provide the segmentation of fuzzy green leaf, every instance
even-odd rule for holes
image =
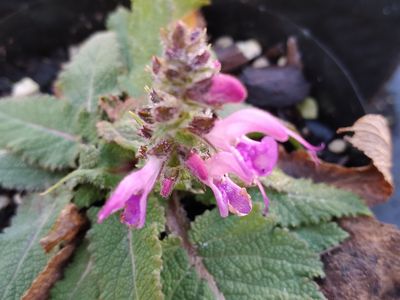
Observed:
[[[74,105],[85,108],[88,112],[92,112],[96,111],[99,97],[116,91],[117,83],[117,78],[121,71],[122,67],[116,38],[114,33],[110,32],[98,33],[94,35],[88,40],[84,44],[77,55],[75,56],[66,68],[60,75],[59,79],[56,85],[62,96],[66,98]]]
[[[0,151],[0,186],[4,188],[21,190],[34,191],[43,190],[61,179],[66,174],[61,172],[52,172],[42,169],[39,167],[30,165],[23,161],[17,156],[8,152],[8,151],[4,149]]]
[[[87,208],[91,206],[92,204],[96,202],[104,199],[107,193],[106,192],[91,184],[82,184],[77,187],[74,193],[74,195],[73,202],[80,208],[86,207]]]
[[[118,43],[119,48],[123,62],[123,65],[129,70],[132,68],[133,64],[132,62],[133,58],[129,35],[129,20],[131,13],[127,8],[123,7],[118,7],[117,10],[110,14],[107,20],[107,28],[115,32]]]
[[[144,92],[144,87],[150,84],[150,72],[146,72],[145,68],[150,62],[152,55],[159,55],[161,51],[160,32],[160,28],[167,28],[171,22],[180,18],[191,11],[196,9],[203,5],[208,4],[209,0],[173,0],[169,1],[161,0],[155,0],[151,1],[145,0],[132,0],[132,12],[129,19],[129,26],[128,37],[124,39],[124,45],[131,45],[132,64],[131,71],[128,75],[121,78],[121,87],[133,96],[141,96]],[[127,34],[120,30],[120,34]],[[115,24],[115,20],[112,22]]]
[[[287,230],[277,227],[273,219],[263,217],[261,213],[261,206],[256,203],[251,214],[245,217],[231,216],[227,218],[221,218],[217,210],[205,213],[196,219],[189,234],[207,270],[213,277],[221,293],[228,299],[324,299],[312,278],[323,274],[322,265],[316,253],[312,252],[304,241],[298,238]]]
[[[160,274],[162,265],[161,256],[162,252],[161,243],[158,237],[164,225],[164,218],[162,209],[157,202],[156,198],[149,198],[146,226],[140,230],[130,229],[119,221],[118,214],[112,215],[101,224],[96,224],[96,219],[97,209],[93,209],[89,210],[89,216],[92,222],[92,228],[89,232],[89,238],[90,244],[89,249],[94,261],[94,270],[98,276],[98,281],[101,291],[100,298],[105,300],[110,299],[162,299],[161,283]]]
[[[368,208],[357,195],[347,191],[341,190],[325,184],[316,184],[307,179],[294,179],[282,173],[277,178],[276,174],[268,180],[267,185],[269,188],[267,192],[270,202],[270,214],[276,216],[279,224],[284,227],[293,226],[293,227],[310,224],[316,224],[322,221],[329,221],[334,217],[338,217],[362,215],[370,215],[371,213]],[[261,195],[256,187],[248,190],[254,201],[262,201]]]
[[[113,123],[105,121],[97,122],[97,131],[99,136],[108,142],[114,142],[122,147],[133,151],[137,151],[141,144],[141,142],[144,139],[138,135],[139,128],[135,128],[132,124],[132,119],[124,117],[123,118]]]
[[[97,275],[93,272],[94,264],[87,249],[89,243],[85,240],[83,244],[78,249],[75,254],[71,263],[69,264],[64,273],[64,277],[60,282],[59,280],[51,291],[51,300],[71,300],[75,299],[84,300],[94,300],[99,299],[100,291],[97,282]]]
[[[322,223],[300,227],[294,229],[294,231],[299,237],[307,242],[312,250],[319,252],[325,251],[327,249],[336,245],[337,245],[349,236],[347,232],[343,230],[334,222],[330,222],[328,223]]]
[[[165,300],[176,300],[199,299],[205,300],[208,299],[212,300],[215,299],[206,282],[197,275],[192,265],[190,265],[186,252],[182,248],[180,239],[173,236],[168,236],[168,238],[162,242],[163,250],[162,259],[163,257],[162,285],[165,296]]]
[[[20,99],[5,99],[0,102],[0,147],[7,148],[12,152],[18,154],[30,164],[37,164],[44,168],[52,169],[51,170],[76,167],[76,162],[80,148],[83,144],[83,140],[87,139],[91,129],[85,128],[91,124],[87,119],[87,115],[81,114],[73,107],[67,103],[58,100],[49,96],[42,95]]]
[[[39,240],[47,234],[54,223],[58,215],[62,209],[70,199],[70,195],[64,194],[56,197],[41,197],[36,195],[32,195],[23,199],[22,203],[18,208],[17,214],[12,220],[12,226],[5,229],[4,233],[0,235],[0,247],[1,251],[0,260],[0,300],[18,300],[30,286],[35,277],[39,274],[47,263],[52,254],[46,254],[40,245]]]

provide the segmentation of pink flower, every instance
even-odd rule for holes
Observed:
[[[212,77],[211,81],[211,85],[208,90],[208,92],[201,96],[199,101],[211,105],[219,105],[227,103],[239,103],[243,101],[247,96],[247,91],[240,81],[234,77],[226,74],[217,74]]]
[[[163,160],[154,156],[150,156],[146,164],[143,168],[133,172],[126,176],[119,184],[98,214],[98,222],[101,223],[110,215],[123,208],[125,209],[121,217],[121,221],[129,226],[137,228],[142,228],[145,223],[146,215],[147,199],[158,177],[163,164]]]
[[[185,163],[187,168],[202,182],[210,187],[215,196],[221,217],[227,217],[230,211],[235,214],[241,216],[246,215],[251,211],[252,207],[251,199],[245,188],[241,188],[230,179],[227,173],[235,172],[235,170],[238,170],[240,174],[244,176],[233,157],[229,158],[228,156],[221,155],[213,157],[205,162],[196,152],[191,152]],[[231,168],[228,162],[224,159],[228,158],[232,164]]]
[[[303,139],[300,135],[289,129],[278,119],[267,112],[254,108],[250,108],[235,112],[226,118],[221,120],[216,121],[214,128],[205,137],[211,144],[215,146],[218,150],[232,153],[243,172],[235,172],[246,183],[250,182],[257,184],[264,199],[266,208],[268,210],[269,200],[258,177],[269,175],[277,163],[278,157],[278,145],[276,141],[282,142],[287,141],[290,137],[294,138],[304,146],[316,161],[316,151],[320,150],[322,146],[317,147],[313,146]],[[260,132],[266,135],[261,141],[255,141],[250,139],[245,135],[254,132]]]

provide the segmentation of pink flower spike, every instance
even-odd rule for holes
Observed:
[[[119,184],[98,214],[98,222],[101,223],[110,215],[123,208],[125,209],[121,217],[122,222],[128,225],[136,228],[140,228],[144,226],[146,214],[147,199],[157,179],[163,164],[163,160],[154,156],[149,156],[149,159],[144,167],[127,175]]]
[[[216,74],[212,79],[210,88],[207,94],[201,99],[206,103],[212,105],[217,105],[227,103],[238,103],[244,101],[247,96],[247,91],[243,84],[239,80],[232,76],[225,74]]]
[[[160,195],[165,198],[167,198],[170,196],[174,186],[175,182],[175,180],[171,178],[164,178],[161,183],[161,188]]]

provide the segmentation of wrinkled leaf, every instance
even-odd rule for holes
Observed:
[[[277,218],[279,224],[285,227],[291,226],[296,227],[302,225],[317,224],[323,221],[328,221],[335,217],[363,215],[371,215],[370,211],[357,195],[325,184],[316,184],[307,179],[295,179],[284,174],[283,172],[276,170],[269,176],[263,180],[265,185],[269,188],[267,192],[271,202],[270,205],[269,213]],[[260,192],[255,187],[248,190],[254,201],[263,201]]]
[[[3,234],[0,234],[0,247],[1,251],[0,262],[0,299],[5,300],[20,299],[24,292],[29,288],[36,277],[45,267],[49,260],[53,257],[54,253],[46,254],[40,245],[39,239],[46,235],[53,225],[59,213],[71,197],[67,194],[63,194],[56,197],[41,197],[34,194],[22,199],[22,203],[18,208],[16,216],[12,220],[11,227],[5,229]]]
[[[323,223],[295,228],[293,231],[302,239],[306,241],[311,249],[317,252],[321,252],[326,250],[333,246],[336,246],[349,236],[346,232],[339,227],[335,222],[330,222],[326,223]]]
[[[352,126],[338,129],[337,132],[340,133],[352,131],[355,134],[351,137],[346,137],[347,140],[357,148],[366,154],[372,161],[375,167],[381,172],[385,179],[389,184],[393,185],[393,180],[391,171],[392,165],[392,143],[390,130],[387,121],[383,116],[370,114],[362,117],[355,122]]]
[[[200,278],[191,264],[188,259],[187,254],[182,247],[180,239],[176,237],[170,236],[162,242],[163,250],[163,260],[162,281],[163,291],[166,299],[182,300],[191,299],[207,299],[211,300],[216,299],[208,286],[206,281]]]
[[[105,300],[110,299],[162,299],[161,283],[160,274],[162,265],[161,256],[161,243],[158,237],[164,223],[163,212],[161,208],[158,204],[156,198],[149,198],[146,226],[140,230],[130,229],[119,221],[118,213],[111,216],[101,224],[96,224],[96,215],[99,209],[93,209],[89,210],[89,216],[92,222],[92,227],[89,233],[89,240],[90,244],[89,249],[94,262],[94,271],[98,276],[98,282],[100,289],[100,298]]]
[[[71,300],[75,299],[88,300],[98,300],[100,295],[97,276],[93,271],[94,264],[87,249],[88,245],[88,241],[86,239],[83,244],[78,249],[75,254],[71,263],[67,267],[64,273],[64,278],[55,284],[54,288],[51,291],[51,299],[56,300]]]
[[[255,205],[251,214],[245,217],[231,216],[227,218],[221,218],[216,210],[204,213],[192,225],[192,229],[189,233],[190,239],[195,246],[204,266],[213,277],[219,289],[226,299],[323,299],[311,277],[322,275],[322,266],[317,255],[308,248],[307,244],[285,229],[277,228],[273,218],[263,218],[260,205]]]
[[[51,170],[76,167],[76,159],[82,146],[84,141],[90,136],[90,128],[91,124],[88,120],[88,116],[84,114],[79,114],[78,110],[67,103],[58,100],[49,96],[41,95],[16,100],[11,98],[5,99],[0,102],[0,147],[5,147],[14,153],[18,154],[30,164],[37,164],[44,168],[52,169]]]
[[[4,188],[32,191],[42,190],[50,186],[62,178],[66,174],[62,172],[50,172],[39,167],[30,165],[23,161],[16,155],[15,155],[4,149],[0,151],[0,186]]]
[[[92,112],[96,111],[99,97],[116,91],[117,87],[117,78],[120,73],[122,68],[115,34],[111,32],[97,33],[84,43],[79,52],[60,75],[56,84],[58,92],[71,103],[79,107],[85,108],[88,112]]]

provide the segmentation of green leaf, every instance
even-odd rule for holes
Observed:
[[[97,33],[84,43],[79,52],[67,66],[65,70],[61,73],[58,81],[56,85],[62,96],[68,99],[73,104],[79,107],[85,108],[89,112],[96,112],[99,96],[115,92],[117,87],[117,78],[122,69],[116,37],[114,33],[110,32],[105,33]]]
[[[32,191],[43,190],[61,179],[65,174],[61,172],[51,172],[28,164],[15,155],[8,152],[8,151],[4,149],[0,151],[0,186],[7,189],[14,189]]]
[[[306,224],[316,224],[322,221],[329,221],[334,217],[338,217],[362,215],[370,215],[371,213],[368,208],[357,195],[347,191],[341,190],[325,184],[316,184],[307,179],[294,179],[282,173],[281,175],[269,178],[267,184],[270,188],[266,191],[270,200],[270,214],[276,216],[279,224],[285,227],[292,226],[294,227]],[[256,187],[248,190],[254,201],[262,201],[261,195]]]
[[[37,164],[44,168],[53,170],[57,169],[72,168],[76,167],[76,160],[78,156],[80,148],[87,137],[82,132],[90,133],[88,128],[82,128],[82,123],[79,121],[84,121],[84,126],[91,124],[75,108],[66,103],[49,96],[42,95],[20,99],[5,99],[0,102],[0,147],[9,149],[10,151],[19,155],[30,164]]]
[[[82,184],[81,186],[80,184],[76,190],[75,189],[73,201],[79,208],[89,207],[94,203],[105,198],[106,194],[105,190],[102,190],[95,186],[91,184]]]
[[[129,10],[124,7],[118,7],[116,11],[115,11],[108,17],[107,22],[107,28],[115,32],[124,66],[130,70],[134,64],[132,63],[133,57],[129,35],[129,19],[131,14],[130,10]]]
[[[193,267],[189,262],[187,255],[181,247],[181,242],[179,238],[172,236],[168,236],[168,238],[162,242],[163,250],[163,254],[162,256],[163,260],[162,281],[163,291],[165,295],[165,300],[176,300],[199,299],[205,300],[209,299],[211,300],[215,299],[205,280],[200,279]]]
[[[132,118],[123,117],[123,118],[113,123],[102,121],[97,123],[97,127],[98,135],[106,141],[109,142],[114,142],[122,147],[133,151],[137,151],[142,144],[143,138],[138,135],[139,129],[132,125]]]
[[[19,299],[30,286],[32,282],[45,266],[53,254],[46,254],[40,245],[39,240],[47,234],[51,228],[60,212],[70,199],[70,194],[63,194],[56,197],[41,197],[37,195],[32,195],[23,199],[22,203],[18,208],[17,214],[12,220],[12,226],[5,229],[4,233],[0,235],[0,247],[1,251],[0,260],[0,299],[3,300]]]
[[[72,262],[69,264],[64,273],[64,278],[60,281],[58,281],[51,291],[51,300],[71,300],[75,299],[86,300],[94,300],[99,299],[100,293],[99,287],[97,283],[97,276],[93,271],[94,267],[94,263],[90,256],[88,249],[87,251],[88,243],[86,239],[83,244],[78,249],[74,255]]]
[[[167,28],[171,22],[180,18],[191,11],[196,9],[203,5],[208,4],[209,0],[172,0],[168,1],[162,0],[155,0],[151,1],[145,0],[132,0],[132,12],[129,19],[129,37],[123,39],[125,45],[131,45],[132,64],[135,68],[130,68],[132,71],[128,75],[121,78],[121,87],[133,96],[141,96],[144,92],[144,87],[150,84],[150,72],[146,72],[145,68],[150,62],[152,55],[159,55],[161,51],[160,32],[160,28]],[[120,34],[125,33],[119,30]]]
[[[293,230],[299,237],[307,242],[312,250],[319,252],[325,251],[331,247],[337,245],[349,236],[347,232],[343,230],[334,222],[330,222],[328,223],[322,223],[300,227]]]
[[[93,208],[89,210],[89,216],[92,222],[92,228],[89,232],[89,239],[90,243],[89,250],[94,260],[94,270],[98,276],[98,281],[101,291],[100,298],[105,300],[110,299],[162,299],[161,283],[160,274],[162,265],[161,256],[162,252],[161,243],[158,237],[164,225],[164,216],[163,211],[157,202],[159,200],[151,196],[149,200],[146,226],[140,230],[130,229],[125,225],[120,223],[118,213],[111,216],[101,224],[96,224],[96,215],[98,210]]]
[[[245,217],[231,216],[227,218],[221,218],[217,210],[205,213],[196,219],[189,234],[207,270],[213,277],[221,293],[228,299],[323,299],[323,295],[318,290],[317,285],[313,282],[312,277],[323,275],[322,265],[317,254],[311,251],[305,242],[299,239],[287,230],[277,227],[273,219],[263,217],[261,213],[261,206],[256,203],[251,214]]]

